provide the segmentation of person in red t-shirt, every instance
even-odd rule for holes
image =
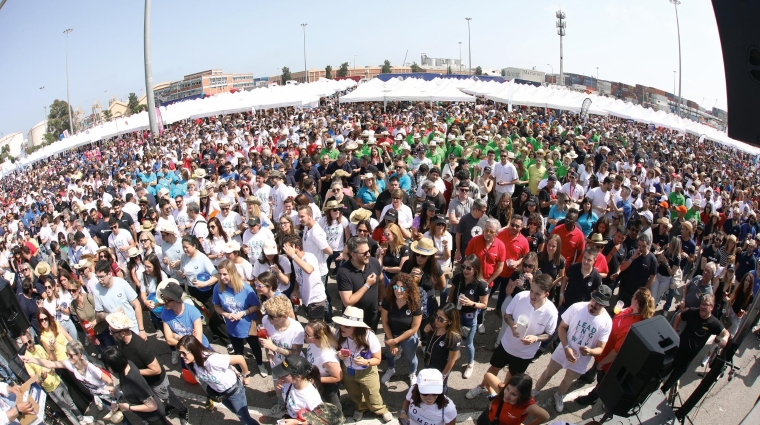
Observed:
[[[494,374],[486,373],[484,380],[488,389],[492,394],[498,391],[490,403],[488,410],[483,412],[476,423],[496,423],[500,425],[521,425],[529,416],[533,418],[532,423],[540,424],[549,420],[550,416],[548,412],[537,404],[532,395],[533,382],[531,377],[523,373],[511,377],[508,382],[502,383]]]
[[[482,275],[489,287],[492,287],[494,280],[502,273],[504,266],[504,258],[506,258],[506,249],[503,242],[495,237],[501,224],[496,219],[490,219],[486,221],[484,233],[473,238],[467,246],[465,256],[472,254],[477,255],[481,263]]]
[[[578,217],[578,211],[574,208],[570,208],[565,218],[564,224],[556,226],[551,234],[557,234],[561,240],[561,255],[565,258],[567,267],[574,263],[579,261],[585,248],[585,238],[583,232],[575,225]]]
[[[602,252],[607,243],[604,239],[600,233],[595,233],[591,235],[591,236],[590,242],[594,244],[598,251],[597,257],[594,263],[594,267],[601,276],[603,280],[609,275],[609,269],[606,257]]]
[[[520,265],[524,256],[530,251],[529,241],[520,233],[523,223],[523,216],[512,216],[510,225],[498,232],[497,239],[503,242],[506,251],[505,264],[502,271],[499,276],[495,281],[494,287],[498,288],[499,292],[496,307],[496,311],[501,311],[501,307],[503,302],[506,297],[505,291],[511,276]]]

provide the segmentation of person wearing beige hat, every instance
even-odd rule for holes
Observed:
[[[233,238],[239,242],[242,241],[242,235],[245,230],[244,222],[241,215],[232,210],[232,204],[229,198],[224,198],[219,201],[220,213],[215,216],[221,223],[222,229],[224,230],[228,237]]]

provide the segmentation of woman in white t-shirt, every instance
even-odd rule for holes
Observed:
[[[333,319],[336,324],[340,325],[337,335],[339,351],[338,357],[342,361],[343,375],[343,384],[356,407],[353,418],[357,422],[361,420],[365,411],[370,410],[381,418],[386,423],[394,419],[384,403],[380,394],[380,382],[377,367],[381,362],[381,346],[377,337],[364,322],[364,311],[354,306],[346,307],[342,316]],[[369,395],[365,399],[365,394]]]
[[[304,328],[297,320],[291,318],[292,308],[290,300],[283,296],[276,296],[264,302],[262,310],[266,311],[266,315],[262,317],[262,327],[266,332],[266,337],[262,338],[260,333],[259,341],[262,348],[267,350],[270,361],[270,365],[273,369],[281,363],[288,355],[300,353],[304,342]],[[277,386],[278,377],[273,377],[278,403],[272,412],[277,413],[285,409],[284,400]]]
[[[202,242],[205,253],[212,262],[214,266],[217,266],[225,257],[223,250],[225,246],[231,239],[222,227],[221,221],[217,217],[213,217],[207,222],[209,234]]]
[[[290,355],[273,370],[273,376],[278,378],[277,386],[281,393],[285,404],[286,414],[289,418],[298,418],[303,412],[313,410],[319,406],[322,402],[319,388],[321,388],[319,369],[308,362],[308,360],[297,354]]]
[[[443,376],[438,369],[428,368],[420,371],[415,384],[409,390],[402,408],[399,414],[399,422],[405,420],[412,424],[441,425],[454,425],[457,417],[457,411],[453,401],[444,394]]]
[[[270,272],[276,276],[278,285],[277,290],[289,297],[291,293],[290,277],[292,269],[291,263],[287,256],[278,254],[279,250],[275,241],[271,239],[264,240],[261,256],[253,261],[253,273],[256,277],[265,272]]]
[[[328,201],[323,210],[325,215],[317,221],[326,234],[326,238],[329,245],[333,252],[326,260],[328,270],[333,262],[340,256],[343,250],[345,243],[350,236],[348,219],[342,213],[342,204],[337,203],[337,201]]]
[[[69,334],[74,339],[78,339],[78,336],[76,327],[70,318],[72,297],[67,289],[72,278],[68,271],[64,269],[59,269],[59,279],[57,284],[53,279],[48,279],[44,282],[47,296],[43,301],[43,307],[56,316],[55,319]]]
[[[245,358],[240,355],[219,354],[208,348],[204,347],[200,341],[193,335],[186,335],[181,338],[178,344],[178,350],[188,369],[195,375],[199,382],[206,384],[205,390],[212,401],[220,402],[237,415],[242,424],[249,425],[258,425],[257,421],[252,418],[248,410],[245,388],[250,382],[249,372]],[[242,380],[233,365],[239,367],[243,373]]]
[[[337,356],[337,341],[330,327],[325,322],[321,321],[311,321],[304,328],[304,340],[307,344],[306,351],[306,357],[311,364],[318,368],[320,375],[320,380],[322,387],[322,400],[335,406],[342,411],[339,394],[339,384],[342,380],[342,373],[339,360]]]

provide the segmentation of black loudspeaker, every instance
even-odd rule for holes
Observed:
[[[17,338],[31,326],[23,312],[17,298],[11,285],[4,282],[0,282],[0,319],[7,330],[13,338]]]
[[[661,383],[672,369],[674,358],[678,349],[679,337],[665,318],[661,316],[656,316],[647,320],[632,325],[617,355],[608,372],[599,384],[597,391],[607,411],[619,416],[627,417],[631,415],[631,410],[643,403],[650,394],[659,387]]]
[[[760,16],[760,2],[753,0],[712,0],[722,48],[727,93],[728,115],[728,133],[730,137],[760,147],[760,121],[757,117],[757,112],[760,108],[760,26],[757,21]]]

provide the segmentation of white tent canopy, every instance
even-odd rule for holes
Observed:
[[[461,91],[450,80],[437,78],[429,81],[415,78],[409,78],[403,79],[395,77],[385,82],[375,79],[363,84],[351,93],[340,98],[340,103],[364,102],[413,101],[431,102],[438,101],[461,102],[475,102],[476,98]]]

